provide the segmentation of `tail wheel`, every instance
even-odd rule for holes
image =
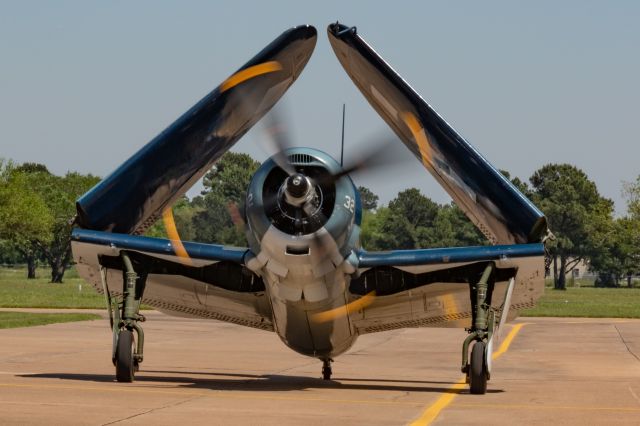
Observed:
[[[118,339],[116,358],[116,377],[118,382],[133,382],[137,364],[134,360],[135,342],[132,331],[125,329],[120,331]]]
[[[487,369],[485,343],[480,340],[473,345],[471,356],[471,362],[469,368],[469,374],[470,394],[485,394],[487,387]]]
[[[325,380],[329,380],[331,379],[332,371],[331,367],[323,367],[322,370],[323,379]]]

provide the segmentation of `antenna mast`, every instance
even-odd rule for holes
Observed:
[[[345,125],[345,113],[346,105],[347,104],[343,103],[342,120],[342,128],[341,147],[340,164],[341,168],[343,166],[344,148]]]

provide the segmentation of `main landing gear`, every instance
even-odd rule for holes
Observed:
[[[113,340],[112,361],[116,369],[116,378],[118,382],[133,382],[135,374],[139,369],[139,365],[143,360],[144,333],[140,323],[145,321],[144,316],[138,313],[144,289],[145,280],[140,278],[134,270],[133,265],[127,253],[122,250],[121,257],[124,266],[123,295],[121,305],[115,299],[110,299],[109,308],[113,314],[112,328],[113,332]]]
[[[470,291],[472,310],[472,327],[467,330],[469,334],[463,343],[462,352],[462,372],[466,374],[466,380],[470,387],[470,394],[486,394],[487,382],[490,378],[490,373],[492,350],[492,341],[495,323],[495,313],[491,308],[491,298],[493,291],[493,283],[492,276],[496,266],[492,261],[486,267],[478,283],[471,286]],[[469,357],[469,347],[473,341],[470,360]]]
[[[331,378],[332,373],[331,362],[333,362],[333,360],[329,358],[327,358],[323,359],[322,375],[324,380],[330,380]]]

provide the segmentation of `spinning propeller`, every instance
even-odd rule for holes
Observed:
[[[263,197],[265,211],[276,227],[298,236],[307,235],[310,250],[319,255],[320,259],[325,259],[330,255],[323,226],[329,221],[335,201],[335,185],[341,178],[353,174],[361,173],[402,161],[409,158],[399,144],[395,143],[387,133],[369,140],[367,147],[358,151],[359,159],[348,163],[338,170],[300,163],[298,153],[291,153],[292,143],[288,132],[290,120],[286,119],[281,109],[275,107],[263,120],[264,124],[265,144],[269,146],[272,153],[271,159],[275,162],[280,170],[271,187],[266,187]]]

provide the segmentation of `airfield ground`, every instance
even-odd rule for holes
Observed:
[[[0,411],[2,424],[245,424],[284,425],[359,424],[402,425],[418,420],[419,424],[480,424],[508,425],[517,424],[640,424],[640,320],[625,319],[524,318],[513,323],[518,326],[508,350],[496,359],[487,395],[469,395],[458,382],[462,378],[458,368],[463,330],[450,329],[409,329],[362,336],[350,352],[338,358],[333,366],[335,381],[320,381],[320,363],[290,351],[271,333],[216,322],[175,318],[151,311],[145,324],[147,342],[144,362],[134,384],[114,383],[114,370],[110,361],[111,337],[106,319],[0,331]]]

